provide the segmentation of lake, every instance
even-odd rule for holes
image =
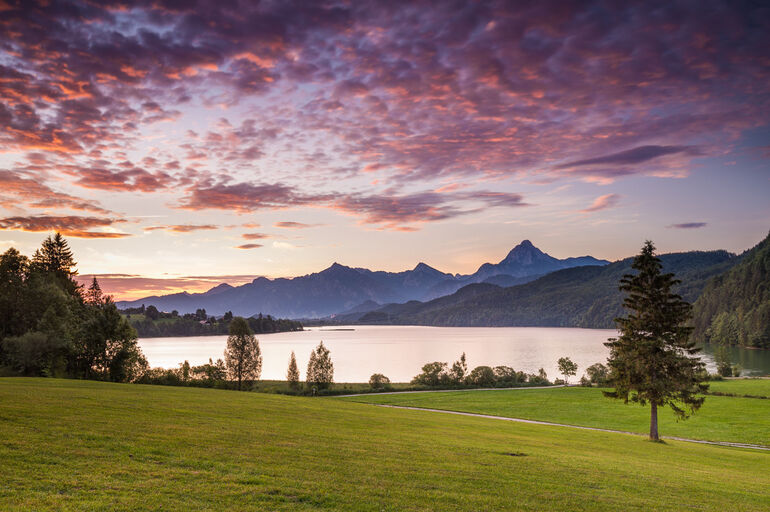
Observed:
[[[382,373],[395,382],[407,382],[420,372],[422,365],[433,361],[454,362],[465,351],[469,369],[481,365],[505,365],[533,374],[543,367],[551,380],[558,378],[557,361],[560,357],[570,357],[579,367],[576,381],[587,367],[598,362],[605,363],[608,352],[603,343],[617,332],[613,330],[565,328],[514,327],[504,328],[397,326],[353,326],[336,328],[310,328],[304,331],[258,335],[263,358],[262,380],[284,380],[291,351],[295,352],[303,380],[310,353],[321,340],[330,349],[336,382],[366,382],[373,373]],[[141,338],[138,343],[152,367],[175,368],[186,359],[194,366],[223,357],[227,336],[196,337]],[[770,352],[732,348],[730,356],[746,370],[744,374],[770,373]],[[712,353],[707,347],[704,356],[710,371],[715,371]]]

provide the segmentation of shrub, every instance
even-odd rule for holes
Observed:
[[[390,388],[390,379],[384,375],[380,373],[375,373],[370,377],[369,382],[370,387],[375,390]]]
[[[496,381],[494,370],[488,366],[478,366],[472,370],[468,376],[467,381],[469,384],[481,387],[492,387],[495,385]]]
[[[537,385],[541,385],[546,386],[552,383],[547,379],[547,375],[544,369],[540,367],[538,374],[530,374],[527,376],[527,380],[530,384]]]
[[[441,384],[445,384],[449,381],[449,377],[447,373],[447,368],[448,364],[444,362],[433,362],[425,364],[422,368],[422,373],[414,377],[412,381],[413,384],[420,384],[428,386],[437,386]]]
[[[609,374],[608,368],[604,365],[600,363],[595,364],[590,366],[586,369],[586,373],[590,382],[599,386],[604,386],[607,382]]]
[[[527,381],[527,375],[523,372],[519,371],[519,372],[508,366],[496,366],[493,370],[497,387],[512,387]]]

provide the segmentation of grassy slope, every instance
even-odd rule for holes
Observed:
[[[446,510],[761,510],[770,500],[770,456],[755,451],[682,443],[650,444],[637,437],[380,408],[333,399],[311,399],[216,390],[129,385],[47,379],[0,379],[0,510],[221,510],[225,509]]]
[[[420,393],[396,395],[369,395],[345,399],[373,403],[400,405],[478,413],[645,433],[649,431],[649,407],[642,407],[637,404],[626,404],[603,397],[601,390],[594,388],[573,387],[538,390],[528,390]],[[659,428],[661,435],[718,441],[739,442],[770,445],[770,401],[761,399],[708,396],[703,407],[688,420],[677,422],[672,412],[667,409],[659,409]],[[732,389],[740,388],[737,383]]]

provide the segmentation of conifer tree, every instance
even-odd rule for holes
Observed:
[[[92,283],[86,292],[84,299],[87,304],[93,306],[99,306],[104,300],[103,294],[99,284],[95,276],[94,275]]]
[[[295,390],[299,388],[300,375],[298,368],[294,351],[291,352],[290,360],[287,373],[287,380],[290,388]]]
[[[628,293],[623,303],[628,312],[626,317],[614,319],[621,334],[604,344],[611,350],[608,360],[610,371],[609,385],[615,389],[604,394],[609,397],[651,406],[650,439],[658,442],[657,408],[661,406],[669,405],[678,418],[685,419],[703,404],[704,398],[698,395],[708,388],[701,383],[701,376],[705,366],[697,355],[700,349],[690,339],[692,328],[686,325],[691,316],[691,306],[678,295],[672,292],[672,288],[680,282],[671,273],[663,274],[661,261],[655,256],[653,242],[647,241],[631,266],[638,274],[627,274],[621,279],[620,290]]]
[[[40,249],[36,250],[30,264],[30,271],[35,272],[53,275],[62,287],[69,293],[75,295],[80,293],[80,286],[75,282],[73,278],[77,273],[75,268],[76,264],[73,254],[66,239],[57,231],[53,236],[48,236],[43,242]]]

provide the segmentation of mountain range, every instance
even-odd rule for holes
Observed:
[[[525,284],[508,287],[502,287],[483,282],[467,286],[450,295],[424,302],[415,301],[387,305],[365,312],[355,312],[339,315],[333,319],[341,323],[425,325],[440,326],[529,326],[607,328],[615,327],[613,319],[623,315],[623,295],[617,286],[623,275],[632,273],[632,257],[603,266],[583,266],[556,271]],[[665,272],[673,272],[682,283],[674,290],[691,304],[699,297],[710,280],[725,273],[743,259],[725,251],[692,251],[659,255]]]
[[[399,272],[374,271],[364,268],[354,268],[335,263],[322,271],[298,277],[270,279],[263,277],[256,278],[250,283],[235,287],[223,283],[203,293],[179,293],[118,302],[118,308],[126,308],[152,305],[163,311],[193,312],[202,307],[210,314],[219,315],[231,310],[235,315],[250,316],[259,313],[292,318],[322,318],[342,312],[346,314],[366,313],[389,303],[403,303],[411,301],[426,301],[452,294],[469,285],[477,284],[494,287],[524,284],[555,271],[586,266],[599,267],[610,262],[589,256],[561,259],[554,258],[537,248],[528,240],[524,240],[510,251],[504,259],[497,263],[485,263],[473,274],[465,275],[444,273],[424,263],[419,263],[411,270]]]

